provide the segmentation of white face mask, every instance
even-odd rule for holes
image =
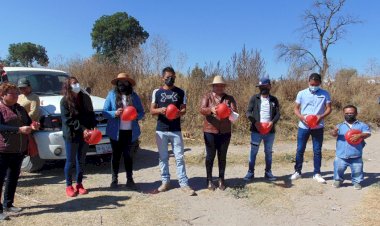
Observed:
[[[320,88],[320,86],[309,86],[309,88],[311,92],[315,92],[319,90]]]
[[[71,84],[72,91],[75,93],[79,93],[81,89],[80,84],[78,83],[74,83],[76,84]]]

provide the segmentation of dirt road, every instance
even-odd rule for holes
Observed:
[[[327,184],[319,184],[311,179],[313,164],[309,155],[304,165],[304,178],[293,183],[288,179],[293,170],[292,160],[295,153],[295,143],[276,143],[274,150],[274,159],[273,172],[279,179],[271,184],[263,179],[264,167],[261,163],[256,168],[257,178],[251,183],[245,184],[242,179],[247,170],[248,146],[230,146],[226,176],[228,187],[225,191],[211,192],[205,189],[205,170],[203,162],[203,146],[186,148],[187,170],[191,185],[199,195],[192,197],[187,196],[178,189],[173,158],[171,160],[172,190],[165,193],[151,194],[159,185],[158,155],[155,148],[146,147],[136,156],[135,179],[141,192],[126,191],[124,187],[115,192],[108,188],[110,181],[110,164],[106,163],[99,166],[89,163],[86,168],[85,186],[89,188],[90,194],[73,198],[66,198],[62,163],[55,164],[36,174],[23,174],[20,180],[15,204],[26,209],[20,214],[12,217],[11,221],[0,223],[0,225],[155,225],[351,225],[355,223],[355,209],[370,186],[380,182],[380,168],[378,163],[380,159],[380,133],[376,132],[367,141],[364,156],[365,181],[363,183],[364,188],[359,191],[353,189],[350,180],[346,180],[342,188],[338,189],[332,187],[334,139],[324,143],[324,158],[322,166],[323,175],[327,180]],[[260,150],[258,161],[262,163],[263,151]],[[346,177],[350,178],[348,169]],[[217,169],[215,166],[214,171],[216,176]],[[120,174],[121,179],[126,174]],[[123,179],[119,183],[126,183]]]

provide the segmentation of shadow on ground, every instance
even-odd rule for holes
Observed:
[[[91,211],[105,209],[116,209],[125,205],[118,202],[126,201],[130,198],[126,196],[112,196],[104,195],[106,196],[90,197],[79,197],[60,204],[42,205],[31,206],[27,208],[32,211],[21,215],[39,215],[49,213],[59,213],[83,211]],[[43,209],[41,210],[33,211],[33,209]]]

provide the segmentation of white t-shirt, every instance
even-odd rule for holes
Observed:
[[[132,121],[126,121],[120,120],[120,130],[132,130]],[[126,102],[128,101],[127,100],[126,95],[122,95],[122,100],[123,106],[124,108],[128,106],[130,104]]]
[[[261,96],[261,100],[260,113],[260,122],[269,122],[271,121],[270,112],[270,106],[269,97],[265,98]]]

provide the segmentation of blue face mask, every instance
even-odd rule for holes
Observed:
[[[317,92],[320,88],[320,86],[309,86],[309,90],[312,92]]]

